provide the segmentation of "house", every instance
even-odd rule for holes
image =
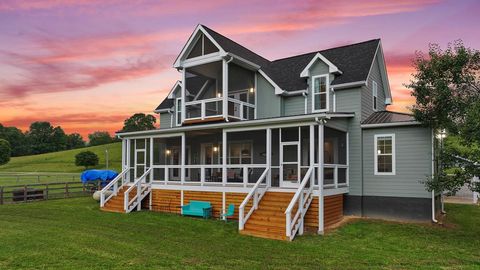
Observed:
[[[151,131],[118,133],[122,140],[123,170],[117,179],[102,191],[101,208],[108,211],[130,212],[135,209],[147,208],[156,211],[181,213],[181,206],[192,200],[209,201],[212,205],[214,216],[219,216],[230,204],[234,204],[240,233],[269,238],[291,240],[306,229],[314,229],[319,233],[341,221],[344,215],[353,215],[391,219],[427,221],[435,217],[437,199],[428,192],[420,181],[432,174],[432,131],[420,125],[411,115],[387,111],[386,106],[393,103],[380,39],[308,53],[271,61],[203,25],[198,25],[173,64],[182,77],[174,84],[169,94],[154,111],[160,116],[160,128]]]

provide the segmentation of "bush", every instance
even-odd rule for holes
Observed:
[[[98,156],[94,153],[90,151],[85,151],[78,153],[75,157],[75,165],[78,166],[84,166],[86,170],[89,167],[97,166],[99,164],[99,160]]]
[[[7,163],[10,161],[11,153],[11,147],[9,142],[3,139],[0,139],[0,165],[2,165]]]

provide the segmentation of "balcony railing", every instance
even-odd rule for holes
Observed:
[[[214,98],[199,100],[191,101],[185,103],[185,120],[205,120],[210,118],[223,117],[223,98]],[[250,120],[255,119],[255,105],[232,98],[228,98],[228,117],[233,118],[240,120]]]

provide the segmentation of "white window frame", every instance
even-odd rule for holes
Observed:
[[[374,135],[374,175],[396,175],[396,153],[395,134],[378,134]],[[392,141],[392,154],[391,152],[392,158],[392,172],[378,172],[378,154],[377,150],[378,144],[378,138],[380,138],[381,137],[390,137]]]
[[[178,103],[181,102],[182,99],[180,98],[176,98],[175,101],[175,125],[177,126],[181,126],[182,122],[182,107],[181,105],[179,109]],[[180,118],[179,116],[180,114]]]
[[[329,74],[324,74],[320,75],[312,76],[311,90],[312,94],[312,98],[311,103],[312,103],[311,108],[312,106],[312,112],[324,112],[329,111],[329,97],[330,93]],[[318,95],[325,93],[323,92],[315,93],[315,87],[314,89],[315,84],[315,80],[318,78],[323,78],[321,77],[325,77],[326,85],[326,108],[324,109],[315,109],[315,96]]]
[[[378,86],[376,81],[372,81],[372,105],[373,111],[377,111],[378,109]]]

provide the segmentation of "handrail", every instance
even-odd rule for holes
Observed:
[[[268,187],[267,185],[266,187],[261,194],[258,194],[258,190],[260,186],[260,185],[266,177],[269,171],[269,168],[265,168],[264,172],[262,174],[257,181],[245,198],[239,208],[239,230],[243,230],[246,222],[249,218],[253,211],[257,209],[258,207],[258,203],[262,198],[266,191]],[[252,206],[246,216],[244,216],[244,211],[245,207],[248,203],[252,197],[253,196],[254,201]]]
[[[142,195],[144,191],[149,189],[150,188],[150,184],[145,187],[147,188],[142,188],[142,183],[145,182],[146,184],[146,176],[151,173],[152,169],[153,168],[149,168],[145,173],[136,180],[134,182],[124,193],[124,209],[127,213],[131,212],[134,208],[136,206],[140,205],[143,198]],[[132,200],[129,200],[129,196],[130,192],[136,187],[137,189],[136,195],[132,198]],[[132,207],[130,207],[131,203],[136,201],[135,200],[138,202]]]
[[[306,173],[300,185],[287,208],[285,212],[286,218],[286,236],[292,240],[296,233],[300,228],[303,224],[303,219],[310,204],[311,200],[310,196],[313,194],[313,189],[314,183],[312,173],[315,167],[311,166]],[[295,206],[299,201],[299,206],[296,213],[292,220],[291,215],[293,210]],[[308,189],[306,194],[304,194],[306,185],[310,181],[310,185]],[[294,227],[292,229],[292,223]],[[300,224],[297,222],[300,221]]]
[[[191,101],[185,103],[185,105],[193,105],[203,103],[215,102],[222,101],[222,100],[221,96],[220,98],[217,97],[215,98],[204,99]]]
[[[118,189],[122,187],[125,183],[125,177],[130,170],[130,168],[126,168],[128,169],[125,169],[104,187],[100,192],[100,206],[104,208],[105,203],[114,196],[116,196],[118,192]],[[110,190],[113,186],[113,192],[105,198],[105,196],[106,192]],[[122,180],[120,187],[118,186],[118,182],[121,178]]]

